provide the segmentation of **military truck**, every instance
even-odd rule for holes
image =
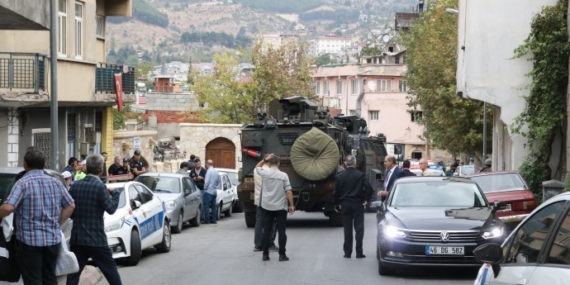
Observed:
[[[375,190],[382,185],[386,152],[385,143],[386,139],[383,135],[369,136],[366,121],[356,116],[338,116],[334,118],[330,116],[328,108],[318,105],[301,95],[272,101],[269,105],[268,112],[258,112],[256,122],[245,124],[241,129],[242,165],[240,169],[240,184],[237,189],[239,200],[243,202],[246,226],[251,227],[255,226],[256,208],[253,202],[254,196],[254,170],[257,163],[268,153],[273,153],[280,158],[280,169],[288,174],[292,188],[295,209],[310,212],[322,212],[329,217],[329,221],[332,226],[342,226],[341,216],[333,210],[332,196],[336,174],[343,170],[342,163],[345,157],[352,153],[357,159],[357,169],[364,171]]]

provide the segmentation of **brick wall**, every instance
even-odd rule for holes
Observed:
[[[161,124],[162,123],[200,123],[200,121],[197,114],[184,111],[170,111],[152,110],[154,111],[147,110],[146,113],[141,115],[142,121],[144,122],[148,122],[148,118],[154,114],[157,118],[157,123]]]

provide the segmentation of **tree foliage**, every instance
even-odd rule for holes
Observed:
[[[153,25],[164,27],[168,27],[169,21],[167,14],[161,12],[156,9],[144,0],[133,0],[133,5],[132,10],[133,18],[137,19],[143,22]],[[108,17],[108,21],[115,23],[120,23],[128,20],[132,17]]]
[[[126,105],[125,105],[123,109],[119,112],[117,108],[113,108],[113,128],[114,130],[118,130],[125,129],[126,127],[126,121],[133,119],[137,119],[137,121],[139,117],[138,113],[134,112],[131,107],[132,106],[128,104]]]
[[[406,60],[408,65],[407,82],[408,86],[411,90],[408,105],[413,109],[422,111],[422,118],[419,123],[424,126],[424,138],[428,139],[434,147],[445,150],[457,156],[462,153],[473,154],[478,158],[482,156],[483,103],[479,101],[464,99],[456,94],[456,70],[457,16],[448,13],[444,10],[449,7],[457,7],[457,0],[441,0],[420,18],[415,20],[408,33],[402,36],[402,42],[407,49],[406,54]],[[491,111],[488,107],[488,154],[491,148]]]
[[[534,17],[531,24],[531,33],[521,46],[515,50],[515,56],[519,58],[531,55],[529,60],[533,62],[533,69],[529,74],[532,78],[532,82],[529,87],[530,91],[526,98],[526,109],[517,117],[513,126],[514,131],[523,135],[527,138],[531,152],[519,170],[536,194],[541,188],[541,182],[550,179],[551,171],[548,165],[552,152],[552,144],[557,133],[561,134],[564,126],[566,110],[566,95],[568,83],[568,72],[570,49],[566,20],[568,4],[567,0],[559,0],[555,6],[544,7],[541,12]]]
[[[305,46],[287,45],[278,49],[270,48],[265,49],[259,44],[255,44],[251,53],[241,57],[234,53],[228,52],[214,56],[215,67],[212,75],[206,75],[195,72],[193,78],[194,83],[192,90],[201,103],[205,103],[206,107],[201,118],[216,123],[243,123],[253,121],[258,111],[263,110],[271,100],[295,95],[314,96],[314,91],[312,87],[312,72],[311,67],[313,63]],[[255,68],[250,74],[245,73],[238,68],[240,62],[251,62]]]

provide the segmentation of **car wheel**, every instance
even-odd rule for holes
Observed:
[[[255,227],[256,219],[256,213],[255,211],[251,212],[246,212],[248,211],[244,212],[245,221],[246,225],[248,228],[252,228]]]
[[[202,209],[198,208],[196,215],[193,219],[190,220],[190,224],[195,227],[199,227],[200,225],[201,214],[201,210]]]
[[[134,229],[131,233],[130,248],[130,256],[125,259],[125,265],[128,266],[134,266],[138,264],[141,258],[142,253],[140,235],[139,237],[139,232],[135,230]]]
[[[182,209],[179,213],[178,217],[178,221],[176,225],[177,226],[172,227],[172,232],[175,233],[180,233],[182,231],[183,227],[183,214]]]
[[[217,209],[218,214],[217,217],[218,215],[218,220],[222,219],[221,218],[222,213],[223,201],[220,201],[220,204],[218,206],[218,211]]]
[[[171,237],[170,226],[169,222],[166,220],[164,221],[163,232],[163,238],[161,243],[156,246],[156,248],[157,252],[161,253],[165,253],[170,251],[171,247]]]
[[[230,205],[226,211],[224,213],[226,217],[231,217],[233,209],[233,205]]]
[[[378,249],[377,248],[378,270],[379,275],[383,276],[392,275],[393,273],[393,269],[389,268],[382,264],[380,250]]]

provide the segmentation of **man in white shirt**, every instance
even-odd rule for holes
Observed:
[[[262,251],[262,245],[263,223],[263,218],[262,211],[260,208],[260,195],[262,184],[262,177],[254,170],[254,203],[257,207],[256,212],[256,219],[254,235],[254,252]],[[274,222],[272,227],[271,238],[270,237],[271,243],[269,249],[272,251],[277,251],[278,249],[274,242],[276,237],[276,223]],[[266,163],[261,167],[264,169],[269,170],[270,168]]]

